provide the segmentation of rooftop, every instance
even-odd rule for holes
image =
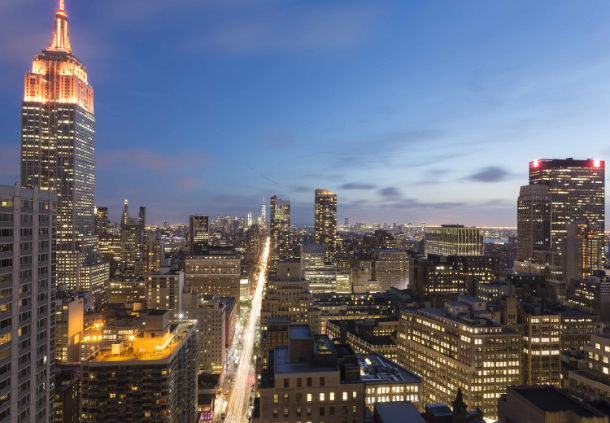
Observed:
[[[313,336],[310,329],[308,325],[293,325],[289,327],[289,338],[292,339],[313,339]]]
[[[288,347],[276,347],[273,352],[274,360],[274,370],[275,374],[303,373],[318,372],[324,372],[339,371],[336,362],[332,365],[325,365],[325,363],[305,362],[291,363]]]
[[[118,362],[126,362],[130,361],[139,362],[145,362],[166,360],[178,351],[183,341],[187,336],[196,324],[196,321],[188,320],[184,320],[177,323],[172,323],[170,329],[164,336],[154,337],[143,337],[139,336],[124,342],[113,344],[111,349],[106,348],[102,349],[90,357],[86,362],[89,365],[95,364],[100,365],[106,364],[111,365]]]
[[[382,423],[401,423],[405,422],[414,423],[425,423],[425,421],[416,408],[411,402],[405,401],[401,402],[375,403],[375,413],[380,419]]]
[[[538,408],[545,412],[563,412],[570,411],[577,415],[585,417],[595,417],[599,415],[593,410],[584,406],[576,400],[570,396],[553,387],[521,387],[519,388],[509,388]]]
[[[406,383],[422,383],[423,379],[416,374],[412,372],[392,361],[378,354],[359,354],[358,359],[360,367],[361,380],[367,384],[386,383],[390,382],[393,383],[399,382]]]

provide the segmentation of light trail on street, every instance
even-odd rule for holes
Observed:
[[[252,365],[252,358],[257,326],[260,316],[263,292],[267,276],[267,268],[270,246],[270,239],[267,238],[259,265],[259,273],[256,279],[256,287],[252,299],[249,318],[242,334],[243,344],[238,369],[233,382],[233,388],[230,395],[227,408],[225,423],[241,423],[247,420],[247,414],[249,403],[251,385],[249,380],[249,376]]]

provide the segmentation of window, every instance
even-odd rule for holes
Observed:
[[[319,411],[319,415],[322,417],[325,416],[325,409],[324,407],[320,407]]]
[[[353,391],[353,398],[357,398],[357,392],[355,391]]]
[[[297,378],[297,387],[302,387],[302,378]]]
[[[342,395],[342,399],[345,401],[349,400],[348,399],[348,394],[347,392],[343,392]]]
[[[274,404],[277,404],[279,402],[279,398],[278,394],[274,394],[273,396],[273,400]]]
[[[283,382],[284,386],[284,388],[288,388],[289,386],[289,379],[287,378],[285,378]]]
[[[313,394],[309,393],[307,395],[307,402],[312,402],[312,395]]]
[[[334,392],[330,392],[329,395],[329,399],[330,401],[334,401],[335,400],[335,396]]]
[[[319,394],[319,399],[321,402],[325,401],[325,392],[324,394],[323,392]]]
[[[283,394],[283,401],[284,403],[288,403],[289,401],[289,395],[290,394],[287,393]]]
[[[323,387],[325,386],[325,379],[324,377],[320,377],[319,382],[320,382],[320,386]]]
[[[307,379],[307,387],[311,387],[312,385],[312,379],[313,378],[309,377]]]
[[[300,403],[301,401],[302,403],[303,394],[301,393],[297,393],[296,396],[296,401]]]

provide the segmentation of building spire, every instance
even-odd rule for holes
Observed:
[[[69,36],[68,16],[65,10],[65,0],[59,0],[59,5],[56,14],[54,32],[52,41],[48,49],[55,50],[65,51],[71,54],[71,48]]]

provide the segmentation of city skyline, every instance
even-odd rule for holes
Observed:
[[[273,193],[291,200],[294,224],[313,224],[313,190],[321,186],[338,193],[338,220],[385,222],[515,226],[518,188],[527,183],[528,162],[537,158],[606,158],[604,110],[609,103],[606,54],[603,48],[610,7],[602,2],[589,2],[587,9],[568,3],[550,9],[539,5],[524,17],[524,2],[507,2],[404,6],[394,2],[358,3],[353,7],[283,4],[271,1],[255,4],[245,0],[199,3],[185,0],[168,10],[167,2],[84,4],[69,1],[65,6],[75,23],[71,28],[75,53],[84,63],[96,89],[97,141],[96,206],[108,206],[115,221],[125,197],[149,207],[150,222],[185,222],[192,213],[245,215]],[[57,4],[53,0],[33,0],[1,4],[4,39],[18,40],[2,48],[0,70],[5,79],[19,82],[32,56],[50,41],[49,21]],[[18,182],[19,132],[17,103],[24,93],[17,83],[3,85],[0,103],[0,183]],[[197,32],[191,24],[196,17],[208,30]],[[157,25],[164,34],[162,42],[148,28]],[[158,96],[171,110],[149,101]],[[587,150],[577,152],[585,136]],[[163,53],[166,61],[158,64],[158,53]],[[166,83],[168,73],[178,76]]]

